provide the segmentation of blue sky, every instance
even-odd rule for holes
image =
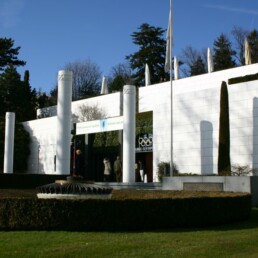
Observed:
[[[137,52],[137,47],[132,43],[131,34],[136,31],[142,23],[149,23],[150,25],[167,29],[169,10],[169,0],[0,0],[0,37],[14,38],[15,46],[21,46],[19,58],[27,62],[26,66],[18,70],[23,77],[24,70],[30,70],[30,82],[32,87],[47,92],[55,86],[58,71],[69,62],[88,59],[99,65],[102,74],[108,76],[113,66],[125,62],[125,56]],[[249,30],[258,29],[258,0],[173,0],[173,26],[174,40],[173,55],[180,56],[184,47],[191,46],[199,50],[212,46],[215,39],[222,33],[226,33],[229,37],[234,26]]]

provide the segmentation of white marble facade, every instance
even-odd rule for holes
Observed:
[[[240,67],[177,80],[173,82],[173,159],[181,173],[217,174],[219,117],[220,107],[220,89],[222,81],[228,83],[228,79],[245,75],[258,73],[258,64],[254,64]],[[247,165],[258,169],[258,80],[250,82],[228,85],[230,116],[231,152],[231,164]],[[159,162],[170,162],[170,144],[171,140],[170,119],[171,115],[170,82],[165,82],[145,87],[139,87],[139,112],[153,111],[153,181],[157,181],[157,166]],[[49,118],[38,119],[24,123],[26,129],[31,135],[32,139],[28,173],[39,173],[54,174],[54,159],[56,139],[56,116]],[[80,105],[96,105],[104,111],[107,117],[122,116],[123,99],[122,93],[111,93],[106,95],[78,101],[72,102],[72,114],[77,115]],[[55,106],[51,112],[55,115]]]

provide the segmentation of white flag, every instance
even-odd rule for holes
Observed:
[[[169,72],[171,68],[170,66],[171,52],[173,39],[172,32],[172,7],[171,5],[169,16],[169,20],[167,32],[166,39],[166,51],[165,68],[165,72]]]
[[[245,38],[245,64],[248,65],[252,63],[251,61],[251,57],[250,46],[247,38]]]
[[[100,94],[108,94],[108,90],[106,77],[104,76],[103,75],[102,82],[101,90]]]
[[[177,57],[174,57],[174,79],[177,80],[179,79],[179,63]]]

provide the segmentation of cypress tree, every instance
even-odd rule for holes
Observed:
[[[218,175],[222,176],[227,175],[231,175],[231,171],[230,152],[230,133],[229,114],[229,110],[228,91],[226,82],[223,81],[221,86],[220,99],[220,110],[219,131],[219,136],[218,157]]]

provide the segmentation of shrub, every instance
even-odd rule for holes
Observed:
[[[169,176],[170,174],[170,163],[168,162],[160,162],[158,165],[158,177],[159,181],[161,181],[164,175],[165,176]],[[173,176],[178,176],[179,174],[179,172],[176,164],[174,162],[173,165]]]
[[[150,230],[167,229],[178,227],[193,227],[217,225],[245,220],[250,217],[251,207],[251,194],[230,194],[227,193],[218,197],[205,195],[197,197],[192,197],[147,199],[85,200],[67,200],[24,198],[0,198],[0,230],[47,230],[90,231]]]
[[[247,165],[243,166],[236,164],[234,165],[232,165],[231,171],[231,175],[234,176],[240,176],[257,175],[258,173],[258,169],[255,169],[251,168]]]

